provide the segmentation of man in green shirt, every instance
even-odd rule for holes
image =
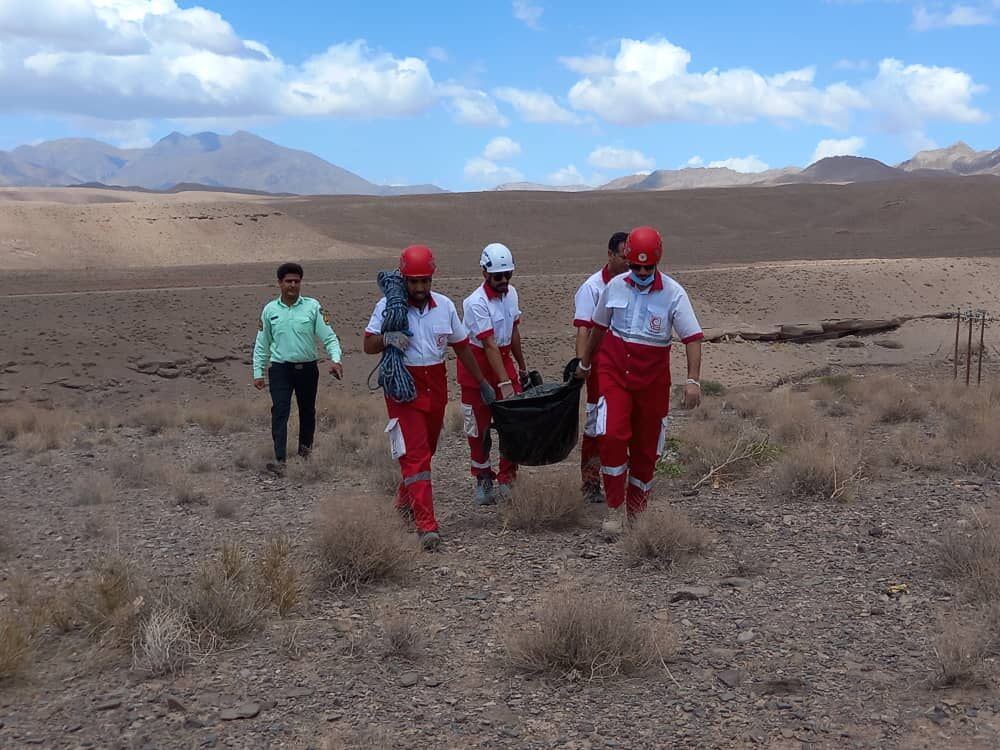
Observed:
[[[268,381],[272,404],[272,434],[276,462],[267,464],[267,470],[283,475],[286,457],[287,424],[294,392],[299,413],[299,455],[307,459],[312,447],[315,429],[315,405],[319,375],[316,339],[321,339],[331,362],[328,372],[339,380],[343,374],[340,343],[318,301],[299,294],[303,272],[302,266],[296,263],[283,263],[276,272],[281,296],[265,305],[260,318],[253,354],[253,371],[254,385],[259,391],[265,387],[264,370],[268,363]]]

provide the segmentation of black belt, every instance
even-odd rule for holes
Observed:
[[[275,362],[271,363],[271,366],[276,367],[282,367],[296,369],[303,369],[307,365],[315,365],[318,360],[311,360],[313,361],[301,362]]]

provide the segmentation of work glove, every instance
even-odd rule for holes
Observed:
[[[506,399],[512,397],[515,393],[514,387],[512,383],[508,380],[503,382],[498,385],[499,390],[501,399]]]
[[[388,332],[383,334],[383,342],[386,347],[392,346],[402,352],[408,348],[410,340],[408,336],[401,332]]]
[[[493,386],[485,380],[484,380],[479,383],[479,388],[483,402],[488,406],[495,402],[496,398],[495,392]]]

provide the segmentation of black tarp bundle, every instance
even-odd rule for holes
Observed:
[[[578,435],[579,413],[579,399],[583,381],[573,377],[577,360],[572,360],[564,370],[564,382],[560,384],[539,384],[511,398],[495,401],[491,406],[493,425],[499,435],[499,451],[508,461],[527,466],[539,466],[557,463],[565,459],[576,445]]]

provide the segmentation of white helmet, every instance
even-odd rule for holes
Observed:
[[[513,271],[515,266],[512,254],[508,247],[500,243],[491,243],[484,248],[481,256],[480,265],[487,273],[495,273]]]

